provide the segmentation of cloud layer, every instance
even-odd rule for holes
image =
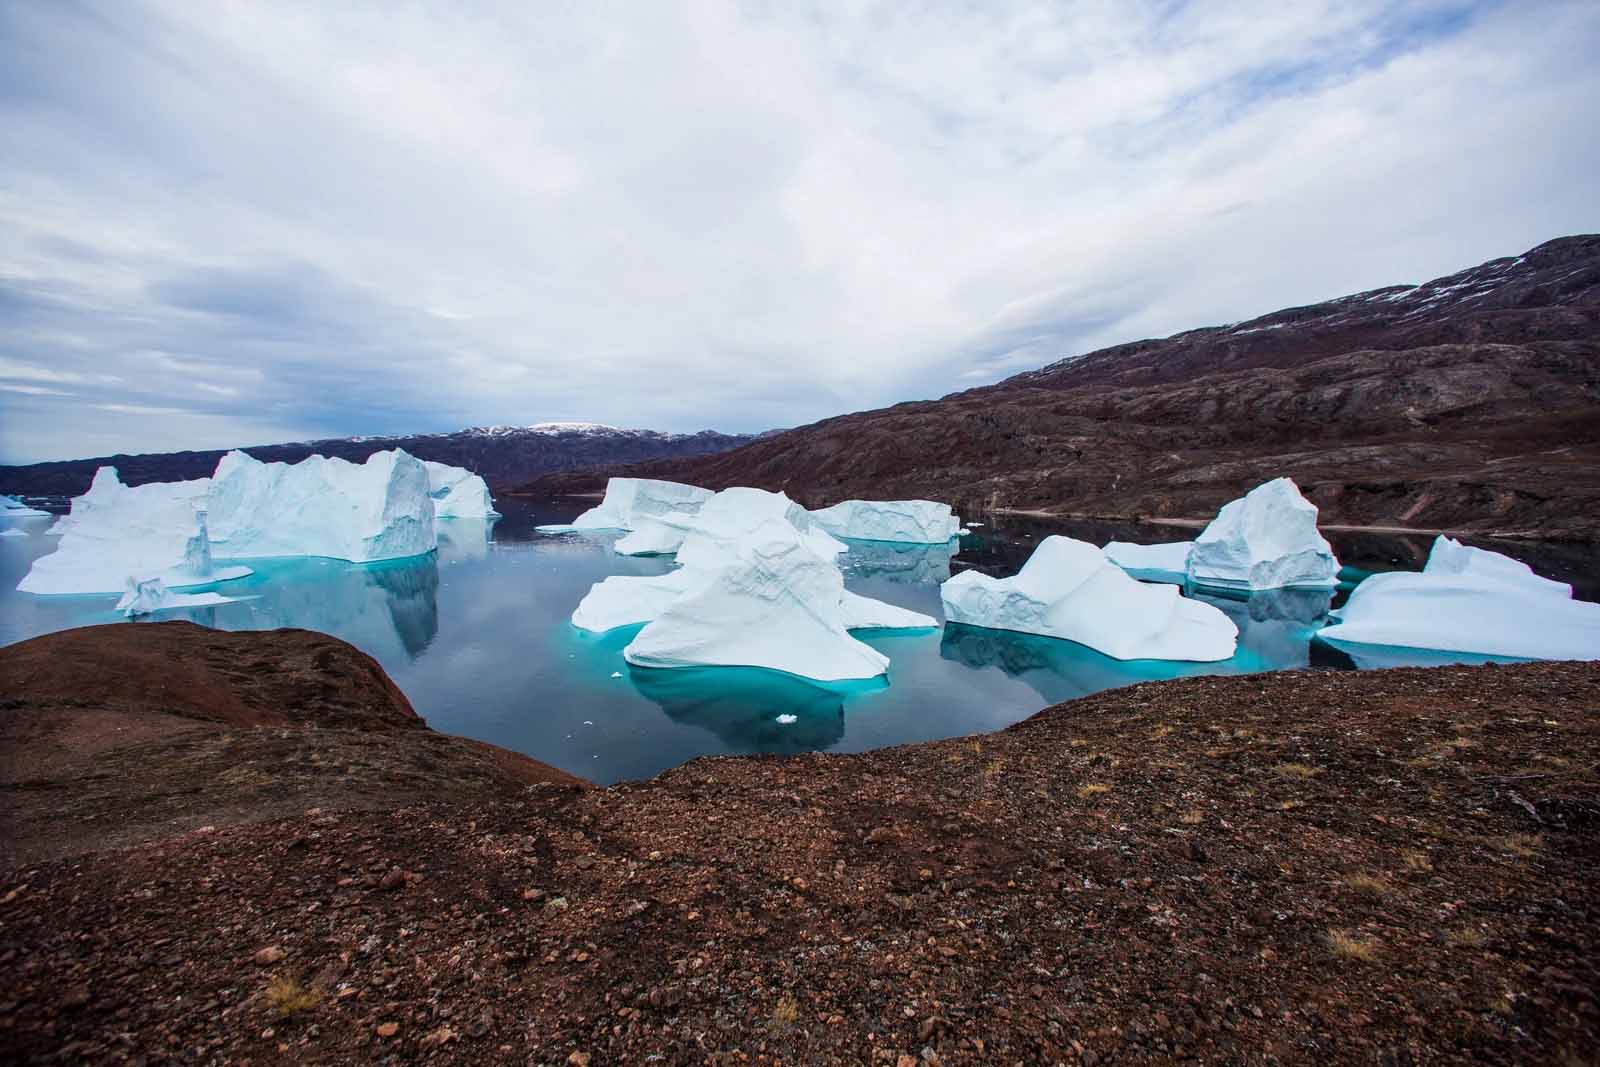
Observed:
[[[1077,352],[1399,281],[1417,281],[1600,224],[1593,179],[1600,167],[1600,10],[1589,0],[1497,4],[1128,0],[1054,3],[551,5],[73,3],[25,0],[0,10],[0,462],[572,417],[666,429],[756,430],[979,384]]]

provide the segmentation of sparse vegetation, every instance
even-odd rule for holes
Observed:
[[[1332,952],[1341,958],[1367,962],[1375,960],[1380,952],[1380,943],[1374,938],[1340,928],[1330,928],[1325,935],[1325,941]]]
[[[771,1020],[772,1026],[776,1029],[788,1029],[794,1026],[799,1017],[799,1006],[797,1000],[791,995],[785,994],[778,999],[772,1011]]]
[[[1391,889],[1389,883],[1380,877],[1366,872],[1357,872],[1347,876],[1344,883],[1351,889],[1364,895],[1379,896],[1387,894]]]
[[[323,999],[322,991],[315,986],[306,986],[292,975],[286,972],[275,975],[267,987],[264,994],[267,1002],[278,1018],[286,1018],[316,1007]]]
[[[1180,822],[1189,825],[1197,825],[1203,822],[1205,817],[1204,813],[1197,809],[1193,809],[1183,813],[1180,817]]]
[[[1503,851],[1524,859],[1536,856],[1543,843],[1543,834],[1516,833],[1494,839],[1493,843]]]
[[[1434,869],[1431,861],[1427,854],[1418,850],[1407,850],[1401,853],[1403,863],[1408,871],[1423,873],[1430,872]]]
[[[1090,799],[1096,796],[1102,795],[1110,792],[1112,787],[1103,783],[1088,783],[1077,789],[1077,796],[1081,799]]]
[[[1304,763],[1296,762],[1287,762],[1274,765],[1272,769],[1274,773],[1281,777],[1300,780],[1308,780],[1321,775],[1324,770]]]
[[[1446,941],[1453,946],[1467,948],[1476,948],[1484,946],[1488,940],[1488,936],[1481,928],[1473,927],[1459,927],[1446,932]]]

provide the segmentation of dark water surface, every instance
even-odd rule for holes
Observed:
[[[253,561],[256,575],[218,587],[239,603],[163,614],[229,630],[298,626],[339,636],[375,656],[434,728],[500,744],[602,783],[648,776],[696,756],[719,753],[849,751],[997,729],[1058,701],[1137,681],[1181,676],[1352,664],[1340,654],[1310,640],[1328,606],[1328,595],[1293,592],[1213,601],[1241,626],[1240,652],[1223,664],[1120,662],[1068,642],[961,626],[929,631],[858,634],[892,660],[887,682],[826,686],[754,669],[642,670],[628,667],[621,655],[634,629],[593,636],[570,626],[569,615],[592,584],[611,574],[656,574],[671,568],[666,559],[620,557],[609,549],[616,535],[539,535],[535,525],[569,521],[586,503],[503,500],[505,517],[492,525],[463,520],[444,522],[437,554],[408,561],[359,565],[323,559]],[[854,542],[841,562],[850,589],[940,618],[938,583],[969,565],[997,574],[1013,573],[1043,535],[1059,531],[1099,543],[1112,538],[1149,542],[1193,537],[1193,531],[1126,524],[1048,523],[1020,517],[990,516],[955,548]],[[120,621],[110,597],[35,597],[13,591],[33,559],[55,548],[43,519],[18,522],[32,536],[0,538],[0,645],[74,626]],[[1363,570],[1420,567],[1430,539],[1330,535],[1341,560]],[[1570,582],[1592,599],[1598,585],[1592,551],[1561,546],[1484,544],[1527,560],[1541,573]],[[1417,654],[1412,661],[1431,664],[1452,658]]]

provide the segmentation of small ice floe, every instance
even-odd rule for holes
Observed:
[[[619,679],[622,677],[622,673],[619,671],[613,671],[610,676],[613,679]]]
[[[782,725],[790,725],[797,722],[797,716],[793,714],[785,714],[776,715],[776,722]]]
[[[235,602],[235,598],[225,597],[213,592],[193,594],[176,593],[166,588],[161,578],[138,580],[130,576],[127,580],[125,592],[116,605],[116,610],[121,611],[128,618],[165,611],[225,604]]]
[[[0,537],[26,537],[30,535],[24,530],[15,528],[0,530]]]
[[[586,726],[592,726],[595,724],[590,720],[584,720],[582,724]]]
[[[965,525],[972,528],[977,528],[984,527],[986,524],[979,522],[969,522]]]

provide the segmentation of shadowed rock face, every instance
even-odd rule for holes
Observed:
[[[764,438],[723,454],[635,465],[626,472],[719,488],[740,483],[782,491],[812,507],[851,497],[930,497],[970,512],[998,508],[1046,509],[1080,514],[1205,519],[1255,485],[1282,474],[1295,478],[1327,522],[1508,532],[1591,540],[1600,535],[1600,235],[1553,240],[1520,257],[1497,260],[1420,286],[1398,286],[1275,313],[1243,323],[1121,345],[1055,363],[982,389],[835,418]],[[615,468],[543,478],[522,491],[540,494],[594,490]]]

